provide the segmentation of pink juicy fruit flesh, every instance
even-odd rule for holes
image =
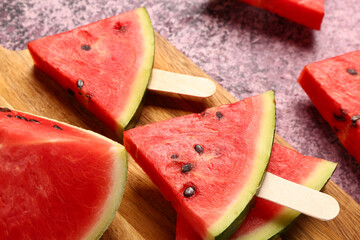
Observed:
[[[324,16],[324,0],[239,0],[247,3],[254,6],[261,8],[279,15],[279,16],[284,17],[290,20],[298,23],[313,29],[320,30],[322,21]]]
[[[30,42],[28,46],[36,65],[57,81],[64,89],[71,89],[79,102],[100,119],[113,129],[117,129],[117,120],[127,104],[128,95],[137,90],[133,89],[133,82],[144,59],[143,53],[145,49],[141,22],[135,11],[131,11],[113,17],[101,20],[97,22],[55,35],[46,37]],[[77,88],[77,83],[80,78],[84,83],[81,89]],[[90,45],[90,50],[86,51],[81,48],[82,45]]]
[[[0,113],[0,144],[1,148],[0,157],[1,166],[0,171],[0,233],[0,239],[39,239],[39,235],[43,239],[77,239],[83,237],[94,225],[102,212],[102,207],[106,201],[112,185],[113,158],[109,150],[111,144],[87,133],[63,124],[21,113],[12,110],[11,112]],[[16,118],[15,115],[37,120],[40,124]],[[54,125],[59,127],[63,130],[55,129]]]
[[[124,145],[127,150],[144,170],[167,200],[171,201],[175,209],[187,216],[187,220],[195,222],[199,232],[205,233],[207,228],[219,219],[219,214],[232,203],[232,199],[236,198],[239,193],[239,189],[243,188],[252,172],[254,161],[255,147],[258,137],[263,110],[264,99],[260,95],[229,105],[225,105],[208,109],[203,114],[193,114],[132,129],[124,132]],[[194,168],[187,174],[179,174],[182,165],[190,161],[194,164]],[[196,194],[190,198],[184,198],[183,191],[190,186],[196,186]],[[202,155],[193,150],[196,144],[200,144],[203,148]],[[221,112],[223,116],[220,121],[216,116],[216,112]],[[170,159],[173,154],[180,156],[176,159]],[[221,139],[221,141],[214,141],[214,139]]]
[[[355,128],[350,117],[360,115],[360,100],[359,102],[360,87],[359,83],[360,79],[360,51],[355,51],[338,56],[309,64],[305,67],[299,77],[298,81],[322,116],[329,124],[333,128],[339,139],[345,147],[354,157],[360,164],[360,149],[357,144],[360,136],[360,121],[355,122]],[[357,74],[350,74],[351,70],[357,71]],[[343,120],[338,120],[336,116],[343,118]]]

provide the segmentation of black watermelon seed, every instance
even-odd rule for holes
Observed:
[[[354,76],[357,76],[358,74],[358,73],[355,69],[351,68],[348,68],[347,71],[348,73]]]
[[[28,119],[22,116],[18,115],[14,116],[18,119],[19,119],[23,120],[28,121]]]
[[[188,198],[194,195],[195,193],[196,188],[194,186],[190,186],[188,187],[184,190],[183,195]]]
[[[336,115],[334,112],[333,114],[334,118],[338,121],[346,121],[346,118],[345,117],[341,115]]]
[[[340,109],[340,112],[344,115],[346,116],[347,114],[345,110],[344,109]]]
[[[85,97],[88,98],[89,101],[91,101],[91,96],[87,94],[86,93]]]
[[[181,171],[184,173],[186,173],[192,170],[193,169],[193,165],[190,163],[186,163],[188,164],[184,164],[181,168]]]
[[[53,125],[54,128],[60,130],[64,130],[62,128],[56,125]]]
[[[340,131],[338,129],[338,128],[334,126],[335,133],[336,132]]]
[[[360,115],[355,115],[351,117],[352,125],[353,127],[357,127],[356,121],[357,122],[359,119],[360,121]]]
[[[198,145],[195,145],[194,149],[196,149],[194,150],[200,154],[204,153],[203,152],[203,147],[201,145],[197,144]]]
[[[77,81],[77,85],[78,89],[81,89],[83,87],[84,83],[82,79],[80,79]]]
[[[11,115],[9,114],[7,114],[7,117],[11,118]]]
[[[12,111],[8,108],[1,108],[0,106],[0,112],[10,112]]]
[[[118,29],[121,33],[125,33],[127,30],[127,26],[124,25],[122,26]]]
[[[70,90],[72,89],[67,89],[67,92],[72,96],[76,95],[75,94],[74,91]]]
[[[83,45],[82,44],[81,49],[85,51],[89,51],[91,48],[91,46],[89,45]]]
[[[223,114],[222,113],[218,111],[217,113],[216,111],[216,117],[220,120],[223,116]]]
[[[40,122],[34,119],[29,119],[29,122],[33,122],[39,124],[40,124]]]
[[[117,22],[114,26],[114,28],[117,32],[124,33],[127,31],[128,27],[129,26],[125,24],[120,22]]]
[[[169,157],[172,159],[177,159],[179,156],[176,154],[174,154]]]

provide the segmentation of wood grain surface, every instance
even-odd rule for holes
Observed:
[[[111,131],[76,102],[74,98],[61,88],[50,78],[34,66],[28,51],[10,51],[0,47],[0,105],[55,119],[98,132],[113,139],[118,139]],[[170,203],[166,201],[138,165],[130,160],[127,184],[123,200],[119,209],[112,223],[103,236],[104,240],[126,239],[153,240],[174,239],[175,233],[176,213]],[[333,220],[325,222],[301,215],[281,238],[299,240],[312,239],[350,240],[360,239],[360,206],[338,186],[330,180],[324,188],[323,191],[333,196],[339,201],[341,209],[340,214]],[[136,125],[141,125],[195,112],[200,112],[209,107],[238,101],[216,83],[217,90],[214,95],[206,99],[200,99],[172,94],[167,94],[148,92],[144,100],[144,108]],[[155,68],[180,73],[209,78],[206,74],[161,36],[156,33],[156,39]],[[276,135],[275,141],[284,145],[289,146],[280,136]]]

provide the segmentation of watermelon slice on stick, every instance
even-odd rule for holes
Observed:
[[[318,191],[324,186],[336,168],[336,164],[328,161],[312,157],[302,155],[295,151],[274,143],[272,153],[267,171],[283,178]],[[274,203],[264,199],[258,198],[254,207],[238,230],[230,239],[238,240],[253,239],[261,240],[277,238],[301,213]],[[178,213],[176,231],[176,240],[200,240],[200,238],[193,229],[193,226],[188,223],[182,215]]]
[[[0,239],[95,239],[99,238],[111,222],[121,202],[125,186],[127,174],[127,155],[123,146],[98,134],[48,119],[35,116],[6,108],[0,108],[0,176]]]
[[[150,89],[161,91],[170,91],[198,97],[207,97],[213,94],[216,88],[213,82],[205,78],[187,76],[156,70],[151,78],[154,57],[154,34],[150,18],[145,8],[140,8],[62,33],[42,38],[28,43],[28,48],[36,66],[49,75],[80,102],[84,107],[101,120],[115,132],[121,133],[128,124],[138,109],[151,76]],[[194,88],[193,83],[197,83],[203,88]]]
[[[142,99],[151,74],[154,56],[154,37],[152,25],[148,13],[144,7],[131,11],[62,33],[42,38],[28,43],[28,48],[36,65],[55,80],[66,90],[76,97],[79,102],[108,126],[115,131],[121,133],[137,110]]]
[[[298,81],[322,116],[329,124],[337,135],[340,141],[352,156],[360,163],[360,148],[358,143],[360,140],[360,64],[360,51],[355,51],[306,65],[300,75]]]
[[[256,7],[258,7],[274,13],[280,16],[308,27],[313,29],[320,30],[322,21],[324,16],[324,0],[239,0],[247,3]]]
[[[274,134],[275,124],[275,108],[274,93],[270,91],[260,95],[245,99],[234,104],[224,105],[208,109],[200,114],[193,114],[135,128],[124,132],[124,145],[127,150],[148,175],[166,199],[172,202],[175,209],[183,214],[187,221],[194,225],[198,234],[207,239],[225,239],[232,235],[244,219],[263,177],[270,156]]]

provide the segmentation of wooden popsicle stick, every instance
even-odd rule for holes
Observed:
[[[162,70],[157,69],[153,69],[151,78],[149,82],[148,88],[149,90],[167,92],[175,93],[197,97],[201,97],[204,98],[209,97],[215,93],[216,89],[216,85],[209,79],[201,77],[197,77],[189,75],[174,73]]]
[[[266,172],[262,185],[257,195],[259,197],[276,203],[290,208],[312,217],[325,221],[330,220],[334,218],[338,215],[340,208],[338,203],[333,197],[329,195],[295,183],[279,177],[268,172]]]

